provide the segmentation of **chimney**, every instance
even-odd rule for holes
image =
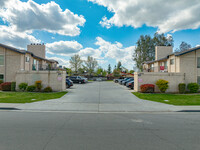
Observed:
[[[44,45],[37,43],[38,44],[33,43],[32,45],[32,43],[29,45],[27,45],[27,51],[31,52],[36,56],[43,58],[45,58],[46,50],[45,45]]]
[[[162,58],[166,57],[171,54],[173,53],[173,49],[172,46],[156,46],[155,49],[155,60],[158,60]]]

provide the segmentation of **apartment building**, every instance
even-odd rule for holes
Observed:
[[[13,47],[2,44],[0,44],[0,80],[4,80],[2,81],[7,82],[15,81],[17,71],[39,71],[52,70],[56,70],[58,62],[54,60],[50,60],[45,58],[45,52],[46,54],[45,45],[43,44],[31,44],[27,46],[27,50],[20,50]]]
[[[200,85],[200,46],[193,48],[180,52],[174,52],[173,54],[173,50],[171,46],[157,46],[155,49],[155,60],[146,62],[143,65],[143,72],[135,73],[136,82],[135,83],[135,88],[137,92],[141,89],[139,88],[141,84],[155,84],[156,81],[160,79],[165,79],[170,82],[169,83],[169,87],[170,85],[168,92],[178,92],[178,84],[181,83],[199,83]]]

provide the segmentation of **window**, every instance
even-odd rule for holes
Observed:
[[[198,76],[197,78],[197,82],[200,86],[200,76]]]
[[[0,65],[4,65],[4,55],[0,55]]]
[[[165,61],[164,64],[164,69],[167,69],[167,61]]]
[[[30,61],[30,57],[28,55],[26,58],[26,62],[29,62]]]
[[[200,68],[200,57],[198,57],[197,60],[197,68]]]
[[[174,65],[174,59],[170,59],[170,65]]]
[[[4,80],[4,75],[2,74],[0,74],[0,80]]]

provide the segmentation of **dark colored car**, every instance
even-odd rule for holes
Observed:
[[[119,81],[119,85],[120,83],[122,85],[124,81],[128,80],[130,78],[126,78],[124,79]]]
[[[68,78],[74,82],[72,83],[81,83],[81,84],[85,83],[85,79],[82,78],[78,76],[72,76]]]
[[[72,86],[73,86],[73,81],[69,80],[71,79],[66,79],[66,87],[69,88]]]
[[[129,82],[126,84],[126,87],[133,89],[134,89],[134,80]]]
[[[130,78],[122,83],[124,84],[122,85],[125,85],[129,82],[133,81],[134,79],[135,78]]]

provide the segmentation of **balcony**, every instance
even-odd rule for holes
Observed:
[[[161,67],[154,67],[146,68],[142,71],[145,72],[168,72],[168,67],[164,66],[159,66]]]
[[[60,69],[56,66],[55,68],[55,66],[47,65],[42,65],[38,64],[40,65],[32,65],[32,70],[35,71],[55,71]]]

